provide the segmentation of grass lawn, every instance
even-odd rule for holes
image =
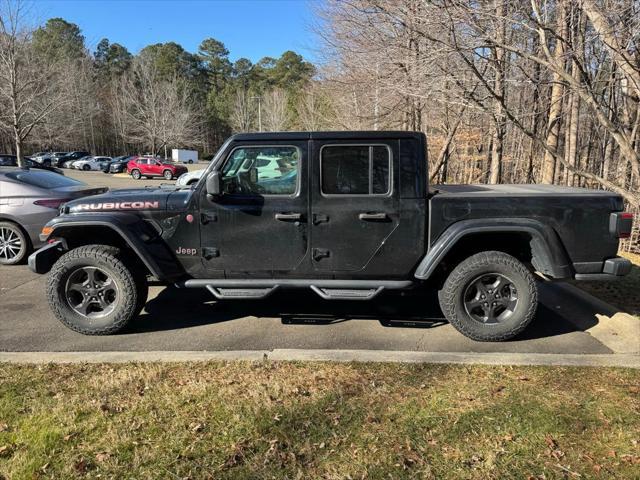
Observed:
[[[576,286],[612,305],[616,306],[633,315],[640,317],[640,255],[629,253],[619,254],[631,260],[633,264],[632,270],[630,274],[619,281],[605,282],[576,282]]]
[[[0,370],[0,479],[41,478],[240,478],[470,478],[475,479],[638,478],[640,474],[640,378],[637,370],[594,368],[518,367],[270,362],[172,364],[22,366],[3,364]]]

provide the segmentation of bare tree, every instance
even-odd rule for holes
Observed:
[[[231,118],[232,126],[236,132],[247,132],[252,130],[253,123],[255,115],[250,96],[246,90],[242,89],[238,89],[236,92]]]
[[[153,154],[157,154],[162,148],[166,149],[170,145],[186,144],[193,145],[199,143],[199,128],[201,123],[193,105],[189,90],[183,81],[175,76],[167,79],[160,76],[151,61],[139,58],[134,64],[132,74],[121,78],[118,92],[126,100],[123,122],[128,142],[140,144],[150,149]]]
[[[23,166],[24,144],[36,127],[44,124],[55,110],[61,107],[68,99],[60,81],[63,70],[59,64],[37,55],[31,41],[32,32],[27,23],[27,8],[21,0],[1,0],[0,10],[0,126],[8,132],[13,138],[19,166]]]
[[[323,91],[321,85],[317,82],[311,82],[305,89],[299,97],[296,107],[296,113],[298,125],[301,129],[311,131],[326,128],[333,124],[326,118],[331,115],[335,121],[335,114],[329,114],[333,110],[330,104],[331,100],[327,92]]]
[[[290,122],[288,106],[289,99],[287,93],[281,89],[274,89],[263,95],[262,112],[262,119],[264,126],[267,131],[284,131]]]

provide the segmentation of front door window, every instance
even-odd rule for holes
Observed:
[[[293,146],[270,146],[258,147],[253,146],[249,147],[240,147],[233,150],[222,170],[222,182],[224,194],[249,196],[262,195],[295,195],[298,189],[298,176],[300,157],[300,150]]]

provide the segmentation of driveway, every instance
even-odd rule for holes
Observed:
[[[540,283],[541,302],[535,322],[516,340],[499,343],[482,343],[471,341],[460,334],[443,319],[434,294],[411,295],[386,294],[371,302],[324,301],[309,291],[279,292],[266,300],[218,302],[205,290],[152,287],[149,301],[141,315],[126,332],[111,337],[91,337],[80,335],[65,328],[51,314],[45,298],[45,277],[32,274],[26,266],[0,267],[0,351],[200,351],[298,349],[352,349],[398,351],[604,354],[611,353],[610,349],[585,330],[598,323],[597,308],[553,284]]]

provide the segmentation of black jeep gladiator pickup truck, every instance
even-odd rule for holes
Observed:
[[[437,288],[441,307],[448,321],[463,334],[478,341],[508,340],[523,330],[536,315],[538,279],[604,280],[620,277],[630,272],[630,261],[616,256],[619,239],[629,235],[633,217],[623,211],[623,198],[610,192],[543,185],[428,185],[425,135],[417,132],[348,132],[256,133],[234,135],[223,145],[196,185],[187,188],[163,187],[118,190],[64,204],[60,215],[44,226],[41,239],[49,244],[30,256],[29,265],[36,273],[49,273],[46,296],[54,313],[67,327],[85,334],[110,334],[122,329],[141,311],[147,299],[147,277],[185,288],[207,288],[217,299],[253,299],[266,297],[277,289],[308,287],[324,299],[370,300],[384,290]]]

